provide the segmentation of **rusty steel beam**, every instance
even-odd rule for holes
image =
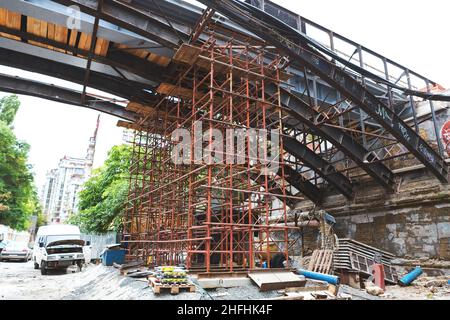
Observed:
[[[362,109],[374,119],[378,121],[387,131],[395,137],[442,182],[447,183],[448,179],[447,165],[440,155],[436,152],[412,129],[394,112],[347,73],[328,60],[324,59],[307,46],[301,46],[286,37],[281,30],[287,26],[280,22],[277,26],[269,25],[264,22],[262,17],[268,17],[273,21],[277,19],[258,9],[234,0],[217,1],[213,0],[199,0],[203,3],[215,9],[242,26],[253,32],[258,36],[277,46],[282,51],[292,59],[295,59],[321,78]]]
[[[124,108],[112,102],[98,99],[97,97],[86,94],[85,103],[81,103],[82,92],[77,91],[40,82],[12,76],[0,74],[0,91],[17,94],[21,94],[49,100],[71,105],[87,108],[105,113],[130,121],[135,121],[140,117],[133,112],[128,111]]]
[[[382,163],[369,163],[366,161],[369,151],[366,149],[351,136],[337,128],[322,126],[317,126],[315,122],[319,113],[306,102],[299,97],[285,89],[280,89],[281,103],[289,110],[288,113],[294,118],[311,129],[316,134],[327,140],[356,163],[373,178],[384,187],[393,191],[394,179],[394,174]],[[265,86],[268,92],[274,92],[275,88],[270,86]]]
[[[78,67],[50,60],[3,48],[0,48],[0,64],[7,66],[41,74],[61,79],[82,85],[84,80],[84,75],[85,69]],[[101,91],[131,100],[147,103],[153,103],[156,97],[143,89],[150,90],[144,84],[130,80],[126,80],[108,75],[99,72],[91,71],[90,78],[90,87],[97,89]]]
[[[349,180],[342,174],[336,171],[335,167],[319,155],[314,152],[302,143],[294,138],[289,138],[285,136],[283,139],[283,145],[285,150],[294,157],[302,160],[305,164],[313,169],[320,176],[329,183],[341,193],[349,199],[353,194],[352,186]]]

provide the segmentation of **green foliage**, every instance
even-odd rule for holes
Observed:
[[[10,96],[6,96],[0,99],[0,121],[2,121],[8,126],[12,125],[18,110],[20,106],[20,102],[17,96],[16,95],[12,95]]]
[[[73,215],[69,217],[69,223],[78,225],[84,232],[103,233],[110,231],[118,231],[121,226],[121,219],[127,199],[128,191],[128,180],[126,176],[128,172],[131,158],[131,147],[124,145],[113,147],[108,154],[108,158],[102,167],[94,171],[92,176],[85,184],[79,196],[79,213]]]
[[[0,99],[0,224],[4,224],[9,226],[14,229],[23,230],[28,227],[29,219],[31,215],[38,215],[40,211],[38,200],[34,185],[33,178],[30,168],[27,164],[28,160],[29,145],[18,140],[12,131],[11,127],[20,104],[18,97],[14,95]]]
[[[36,231],[37,231],[39,227],[47,225],[48,221],[47,220],[46,214],[45,216],[41,209],[41,207],[39,210],[37,222],[36,227]]]

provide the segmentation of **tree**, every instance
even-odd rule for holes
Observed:
[[[14,229],[23,230],[27,228],[29,221],[30,215],[39,215],[40,211],[37,194],[34,185],[34,178],[31,172],[31,168],[28,164],[28,153],[30,148],[28,144],[17,139],[12,130],[12,125],[20,104],[17,96],[13,95],[0,99],[0,223],[7,225]]]
[[[85,183],[79,197],[78,213],[70,215],[68,222],[79,226],[83,232],[104,233],[111,231],[119,231],[121,224],[121,218],[125,208],[125,204],[127,200],[129,185],[127,176],[131,159],[131,147],[126,145],[120,145],[112,148],[108,154],[107,160],[101,168],[94,170],[92,177]]]
[[[17,96],[16,95],[12,95],[10,96],[6,96],[0,99],[0,121],[3,121],[6,125],[11,126],[14,120],[18,110],[20,106],[20,102]]]

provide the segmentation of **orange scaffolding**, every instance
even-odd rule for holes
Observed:
[[[128,259],[142,259],[150,265],[171,265],[184,263],[188,269],[208,272],[225,270],[230,272],[260,267],[264,261],[269,265],[275,253],[288,259],[291,247],[287,213],[291,202],[304,199],[295,188],[286,183],[285,168],[297,170],[299,165],[283,151],[284,128],[282,123],[283,111],[281,106],[279,87],[286,77],[281,68],[281,58],[276,52],[261,45],[251,45],[248,39],[225,38],[209,30],[210,38],[200,46],[183,44],[173,59],[180,64],[180,76],[174,84],[161,84],[157,91],[166,97],[158,106],[164,116],[147,117],[146,125],[135,133],[130,178],[129,202],[124,219],[124,241],[128,248]],[[274,131],[278,137],[278,156],[269,165],[279,167],[276,171],[268,173],[267,168],[269,150],[268,135]],[[172,135],[175,129],[188,129],[190,149],[179,154],[180,139],[174,139]],[[248,133],[256,129],[266,129],[265,133],[250,137]],[[265,89],[269,85],[278,89],[269,96]],[[189,160],[180,164],[175,161],[184,156]],[[255,154],[254,149],[255,144],[264,152]]]

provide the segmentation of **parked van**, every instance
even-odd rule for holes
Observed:
[[[40,269],[42,275],[46,275],[49,269],[61,269],[66,268],[72,265],[77,265],[80,271],[85,260],[83,249],[85,245],[90,246],[89,242],[85,243],[85,241],[81,239],[80,229],[76,226],[70,225],[56,225],[41,226],[38,231],[33,249],[33,255],[32,257],[35,269]]]

